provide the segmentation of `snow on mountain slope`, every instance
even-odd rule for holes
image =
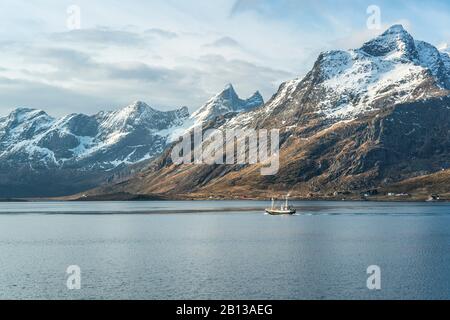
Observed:
[[[334,70],[331,76],[324,70],[324,81],[321,83],[330,98],[322,100],[318,106],[318,111],[329,117],[344,118],[353,117],[357,115],[374,109],[376,101],[384,97],[391,97],[398,102],[402,102],[408,99],[410,95],[422,82],[426,81],[428,76],[423,67],[410,63],[399,63],[391,60],[391,56],[386,59],[375,57],[368,57],[357,51],[351,51],[348,55],[348,61],[342,64],[345,67],[334,74]],[[334,57],[325,57],[323,61],[326,66]]]
[[[276,94],[262,107],[230,118],[222,117],[211,123],[211,127],[222,129],[236,128],[249,129],[280,129],[279,171],[273,176],[261,176],[261,164],[217,164],[213,165],[175,164],[169,160],[171,152],[166,152],[136,178],[93,192],[106,193],[127,192],[135,194],[161,194],[179,197],[228,199],[245,195],[251,197],[269,197],[275,193],[285,193],[287,189],[292,193],[305,198],[327,198],[349,194],[358,199],[369,190],[376,190],[402,180],[437,172],[449,167],[450,138],[449,134],[450,102],[448,56],[428,43],[416,41],[400,26],[395,26],[356,50],[324,52],[319,56],[312,69],[305,77],[283,83]]]
[[[55,120],[43,111],[25,108],[18,108],[12,112],[9,116],[0,118],[0,160],[7,158],[11,154],[18,154],[21,159],[28,158],[33,160],[38,159],[44,162],[52,162],[54,159],[54,154],[50,150],[41,147],[36,143],[38,139],[44,135],[46,131],[50,128]],[[26,152],[27,156],[24,155]]]
[[[9,116],[0,118],[0,145],[7,144],[7,143],[12,144],[31,137],[49,128],[54,119],[45,113],[44,111],[24,108],[18,108],[12,112]]]
[[[448,54],[440,51],[430,44],[422,41],[415,41],[411,35],[400,25],[394,25],[378,37],[365,43],[361,48],[345,51],[330,51],[320,54],[312,69],[304,78],[288,81],[282,84],[278,91],[264,107],[252,113],[238,116],[229,122],[233,125],[239,125],[266,120],[281,125],[296,125],[301,117],[310,116],[323,117],[331,122],[354,119],[360,115],[400,103],[437,96],[444,96],[449,94],[450,84],[450,58]]]
[[[200,124],[213,119],[218,116],[227,114],[233,112],[243,112],[252,110],[263,105],[264,101],[261,95],[257,90],[251,97],[245,100],[240,99],[236,93],[232,85],[228,84],[224,89],[224,90],[213,97],[204,105],[191,115],[191,119],[194,119],[196,124]]]
[[[167,136],[163,134],[165,130],[181,125],[189,115],[186,107],[173,111],[164,112],[155,110],[142,102],[136,102],[131,105],[117,111],[107,112],[101,112],[93,116],[89,116],[81,114],[72,114],[59,119],[55,119],[49,116],[43,111],[23,108],[14,110],[9,116],[0,119],[0,159],[3,163],[22,164],[28,164],[33,167],[49,167],[80,166],[84,169],[110,169],[116,167],[120,164],[131,164],[150,158],[163,151],[166,144]]]
[[[245,114],[257,109],[264,105],[264,100],[258,90],[250,97],[244,100],[239,97],[230,83],[223,90],[214,96],[196,111],[181,125],[168,132],[168,142],[174,142],[181,136],[195,127],[201,126],[217,117],[232,114]]]
[[[389,104],[406,102],[413,99],[424,98],[434,95],[440,89],[444,91],[450,88],[450,82],[449,71],[444,63],[445,55],[440,53],[433,45],[420,41],[416,41],[400,26],[393,26],[379,37],[366,43],[359,49],[324,53],[320,59],[322,81],[320,84],[328,95],[328,99],[323,100],[318,106],[318,111],[331,118],[351,118],[363,113],[379,108],[381,102],[385,105]],[[432,86],[432,90],[420,89]]]
[[[22,165],[29,166],[34,169],[45,168],[76,168],[84,170],[110,170],[122,165],[128,165],[152,158],[163,152],[167,145],[178,138],[194,125],[201,124],[218,116],[227,114],[231,112],[236,113],[254,109],[263,104],[263,99],[258,92],[248,99],[243,100],[238,97],[232,86],[228,85],[223,91],[211,99],[206,104],[190,117],[186,106],[177,110],[164,112],[152,108],[143,102],[139,101],[116,111],[100,112],[92,116],[81,114],[71,114],[58,119],[52,118],[43,111],[24,108],[16,109],[9,115],[0,119],[0,159],[2,167]]]
[[[418,56],[413,37],[404,29],[402,25],[393,25],[381,35],[365,43],[360,49],[362,51],[374,57],[382,57],[389,60],[402,60],[407,62],[413,60],[417,60]]]

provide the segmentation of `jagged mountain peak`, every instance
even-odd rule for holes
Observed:
[[[179,123],[184,119],[189,118],[189,112],[187,107],[183,107],[170,111],[161,111],[151,107],[147,103],[140,101],[136,101],[131,104],[118,110],[107,112],[100,112],[95,116],[101,121],[101,126],[109,131],[117,131],[126,132],[130,130],[130,128],[135,128],[139,126],[147,126],[150,124],[162,123],[156,126],[157,128],[161,128],[165,127],[166,123],[165,119],[169,118],[175,123]]]
[[[150,106],[146,103],[142,101],[137,100],[131,104],[115,111],[109,112],[109,114],[114,116],[117,120],[127,120],[136,118],[140,120],[150,120],[154,117],[166,113],[173,113],[180,117],[189,117],[189,112],[188,107],[184,106],[178,108],[171,111],[164,111],[158,110]],[[99,115],[104,115],[104,112],[100,112]]]
[[[216,95],[213,99],[215,98],[218,99],[222,99],[230,101],[234,101],[239,99],[239,97],[236,92],[232,84],[230,83],[228,83],[221,92]]]
[[[282,133],[280,143],[280,169],[277,174],[269,178],[260,175],[260,165],[236,166],[223,165],[205,166],[185,165],[180,169],[174,169],[173,164],[168,158],[171,152],[164,153],[144,174],[112,188],[113,192],[162,193],[193,196],[241,195],[243,190],[248,193],[272,195],[274,190],[290,190],[304,196],[319,194],[330,196],[353,192],[357,197],[361,191],[370,190],[428,172],[448,168],[449,148],[448,130],[450,93],[447,85],[450,58],[428,43],[416,40],[401,26],[393,26],[381,35],[365,44],[359,49],[344,51],[329,51],[321,54],[311,70],[304,78],[288,81],[282,84],[278,91],[264,107],[238,115],[227,121],[220,119],[214,123],[221,129],[235,128],[280,129]],[[219,95],[212,99],[196,113],[213,111]]]
[[[0,119],[0,143],[8,143],[8,137],[10,143],[15,143],[19,139],[24,139],[49,127],[54,120],[55,119],[42,110],[23,107],[15,108],[9,115]]]
[[[382,40],[393,41],[391,40],[409,41],[412,37],[412,36],[406,29],[402,24],[394,24],[383,32],[382,34],[374,38],[372,41],[377,39]]]
[[[8,117],[11,119],[14,119],[18,121],[23,121],[28,120],[32,118],[43,116],[47,117],[51,117],[44,111],[39,109],[35,109],[26,107],[18,107],[11,112]]]
[[[408,33],[405,28],[404,28],[402,24],[394,24],[386,30],[383,34],[401,34]]]
[[[144,113],[149,113],[147,112],[154,113],[158,111],[156,110],[151,107],[146,103],[142,101],[137,100],[131,104],[121,109],[117,110],[117,112],[127,114],[125,115],[132,116],[139,116]]]
[[[227,84],[223,90],[214,96],[205,104],[192,114],[191,118],[195,120],[196,123],[202,123],[213,119],[218,116],[234,112],[240,112],[252,110],[264,104],[264,100],[258,90],[250,97],[244,100],[239,97],[232,84]]]
[[[235,91],[234,87],[232,83],[227,83],[224,88],[223,91],[232,90],[230,91]]]
[[[245,111],[247,111],[255,109],[263,105],[264,105],[264,100],[260,92],[258,91],[257,90],[254,94],[247,99],[245,101]]]
[[[146,103],[142,101],[138,100],[136,100],[131,104],[128,106],[127,106],[128,108],[139,109],[153,109]]]
[[[251,97],[246,100],[255,99],[263,100],[263,98],[260,92],[259,91],[255,91],[257,92],[254,92],[252,96],[249,96]]]
[[[394,59],[397,58],[401,59],[414,60],[418,58],[415,46],[414,38],[406,31],[402,25],[394,25],[379,36],[365,43],[360,49],[361,50],[370,55],[378,57],[381,56],[389,56]]]
[[[75,168],[79,166],[85,170],[106,170],[113,169],[122,164],[132,164],[152,157],[162,152],[167,142],[167,137],[173,127],[181,126],[189,115],[187,107],[183,107],[170,111],[161,111],[154,109],[142,101],[138,101],[115,111],[100,112],[91,116],[83,114],[70,114],[57,119],[51,117],[41,110],[22,108],[15,109],[11,114],[1,119],[0,124],[0,159],[5,164],[10,162],[35,168],[63,168],[67,167]]]
[[[24,107],[18,107],[14,109],[10,114],[21,114],[30,113],[38,111],[42,111],[41,110],[32,108]]]
[[[281,86],[277,93],[266,105],[266,113],[274,111],[279,116],[284,114],[286,122],[295,122],[297,117],[308,114],[337,120],[352,119],[363,114],[398,104],[436,96],[444,96],[449,94],[450,84],[450,58],[447,53],[441,52],[432,45],[422,41],[417,41],[400,25],[395,25],[377,37],[365,43],[361,48],[345,51],[339,50],[329,51],[321,53],[315,63],[313,68],[304,78],[286,82]],[[263,119],[268,117],[263,113]]]

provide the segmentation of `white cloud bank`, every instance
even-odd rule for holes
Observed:
[[[0,5],[0,114],[4,114],[19,105],[44,109],[55,115],[77,112],[93,113],[99,110],[116,108],[136,100],[143,100],[153,106],[168,109],[187,105],[193,111],[230,81],[243,97],[259,90],[267,100],[275,92],[281,82],[305,74],[311,67],[318,53],[323,50],[349,47],[361,43],[374,34],[365,30],[366,8],[370,1],[354,1],[338,8],[335,1],[289,0],[214,0],[120,1],[116,0],[100,1],[78,0],[77,4],[81,12],[81,30],[68,30],[66,24],[68,16],[66,11],[73,1],[26,0],[3,0]],[[382,0],[383,26],[391,22],[406,21],[414,31],[421,31],[419,23],[431,23],[423,17],[427,13],[414,0],[397,8]],[[447,42],[443,19],[437,22],[442,28],[442,34],[433,33],[434,41]],[[444,11],[434,4],[433,10]]]

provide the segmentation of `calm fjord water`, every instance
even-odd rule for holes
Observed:
[[[291,299],[450,299],[450,204],[345,202],[293,202],[298,209],[299,215],[275,217],[264,215],[263,210],[269,203],[248,201],[165,202],[0,203],[0,298],[41,299]],[[366,268],[371,265],[380,265],[382,274],[382,290],[371,291],[366,288]],[[68,290],[66,286],[66,267],[77,264],[81,269],[82,290]]]

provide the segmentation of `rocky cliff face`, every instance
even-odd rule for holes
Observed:
[[[239,128],[267,129],[276,128],[281,130],[280,171],[275,176],[260,176],[260,165],[173,165],[170,158],[170,149],[154,162],[149,169],[125,183],[93,191],[99,193],[126,191],[132,193],[154,193],[192,197],[229,197],[246,195],[252,197],[268,196],[272,194],[289,192],[294,196],[304,197],[315,196],[330,196],[338,194],[359,194],[368,190],[388,190],[390,186],[419,177],[434,174],[450,167],[450,100],[449,96],[450,80],[449,56],[426,42],[415,40],[402,26],[396,25],[356,50],[323,52],[318,58],[312,70],[302,79],[296,79],[282,84],[276,94],[264,106],[229,118],[217,117],[211,125],[220,129]]]

